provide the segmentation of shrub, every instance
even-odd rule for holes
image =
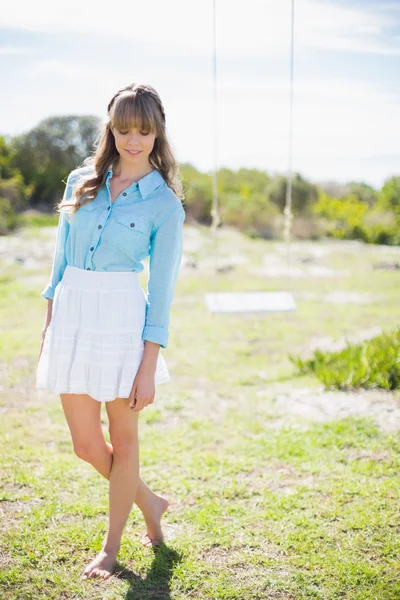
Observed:
[[[327,389],[378,388],[389,390],[400,389],[400,327],[393,332],[382,334],[359,344],[348,344],[343,350],[336,352],[323,352],[317,349],[309,360],[297,357],[289,356],[290,360],[296,365],[301,374],[314,373],[324,384]]]

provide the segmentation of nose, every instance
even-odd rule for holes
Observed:
[[[131,132],[128,136],[128,142],[129,146],[132,146],[133,148],[138,145],[139,138],[138,134]]]

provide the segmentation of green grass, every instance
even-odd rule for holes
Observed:
[[[300,373],[304,374],[313,373],[321,380],[328,389],[339,389],[343,390],[357,388],[380,388],[388,390],[400,389],[400,328],[390,333],[384,333],[369,340],[358,344],[347,344],[346,348],[338,352],[323,352],[319,350],[315,351],[312,358],[304,360],[300,357],[290,357],[292,361],[298,368]]]
[[[0,289],[1,365],[0,412],[1,470],[0,596],[2,600],[130,599],[219,600],[394,600],[400,597],[399,541],[400,439],[398,431],[383,430],[369,415],[319,422],[277,412],[275,391],[283,380],[285,385],[314,388],[318,381],[308,374],[300,378],[288,354],[306,355],[311,339],[330,336],[334,339],[378,324],[393,329],[399,317],[398,292],[400,274],[372,270],[373,263],[381,258],[381,249],[337,243],[323,261],[329,268],[348,269],[353,276],[303,280],[263,277],[247,270],[261,264],[261,255],[276,252],[277,243],[248,240],[229,231],[223,234],[222,251],[247,254],[250,262],[216,279],[202,269],[182,270],[171,314],[170,347],[163,352],[173,378],[169,386],[158,386],[154,404],[141,411],[139,425],[141,474],[150,487],[171,501],[163,523],[167,543],[155,551],[142,547],[138,539],[145,524],[135,504],[125,530],[118,562],[119,575],[107,582],[80,580],[82,570],[100,548],[107,527],[108,482],[73,453],[70,436],[58,396],[34,389],[35,368],[46,307],[36,276],[48,277],[51,256],[38,270],[18,263],[0,265],[3,279]],[[202,296],[217,285],[224,289],[287,289],[289,282],[297,302],[297,311],[291,314],[226,316],[208,314]],[[335,288],[373,294],[372,303],[360,305],[327,304],[324,299]],[[109,439],[104,405],[101,421],[105,437]],[[212,246],[207,242],[197,256],[208,257]]]
[[[29,210],[18,214],[18,227],[29,227],[38,228],[48,226],[56,226],[59,218],[59,214],[54,210],[50,213],[46,213],[34,210]]]

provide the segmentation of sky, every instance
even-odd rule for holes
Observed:
[[[0,15],[0,72],[3,92],[0,96],[0,135],[14,135],[28,131],[48,116],[93,115],[106,120],[108,102],[117,90],[133,82],[143,82],[152,85],[160,94],[166,113],[168,137],[178,163],[189,162],[203,172],[212,172],[214,168],[257,168],[270,173],[287,173],[289,160],[291,0],[215,0],[216,69],[217,85],[214,91],[213,67],[213,0],[154,0],[147,2],[120,0],[114,4],[90,1],[14,0]],[[389,177],[400,173],[400,0],[294,0],[294,57],[292,169],[311,181],[364,181],[379,189]]]

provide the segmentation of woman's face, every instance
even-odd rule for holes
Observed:
[[[124,162],[139,164],[148,164],[148,158],[153,149],[156,136],[155,134],[142,130],[136,128],[119,130],[111,126],[111,130],[114,136],[116,148]]]

